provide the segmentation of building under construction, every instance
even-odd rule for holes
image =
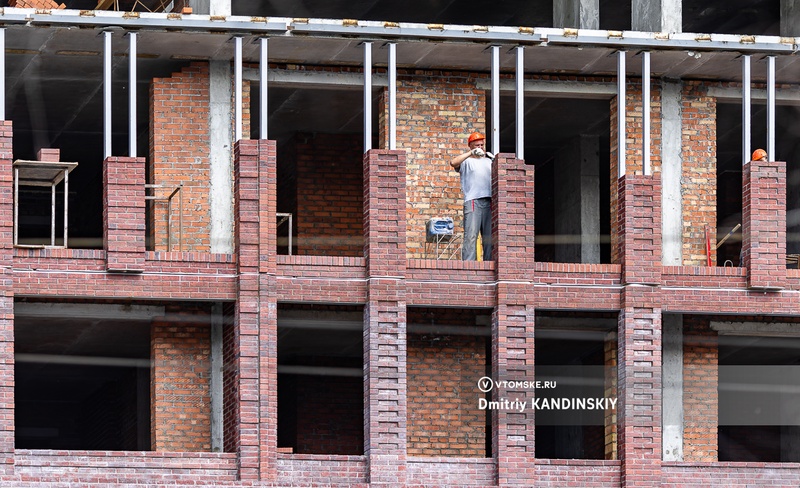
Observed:
[[[512,0],[486,5],[476,0],[239,1],[233,0],[9,0],[0,8],[0,257],[4,291],[0,303],[0,486],[276,486],[797,487],[800,483],[800,268],[800,3],[789,0]],[[482,132],[492,153],[493,257],[462,262],[462,193],[450,159],[464,152],[471,132]],[[756,148],[766,149],[764,161],[750,158]]]

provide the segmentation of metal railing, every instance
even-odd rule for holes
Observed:
[[[171,185],[153,184],[145,184],[145,193],[149,189],[155,190],[165,188],[173,188],[170,194],[165,197],[159,197],[155,195],[145,195],[145,201],[162,202],[167,202],[167,250],[172,252],[172,201],[176,194],[178,195],[179,220],[178,237],[178,250],[182,251],[183,214],[182,194],[181,190],[184,184],[180,183],[176,188]],[[155,211],[153,211],[153,217],[155,221]]]

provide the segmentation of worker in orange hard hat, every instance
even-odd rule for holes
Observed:
[[[477,260],[476,242],[479,232],[482,238],[484,260],[490,260],[492,252],[492,222],[491,207],[492,185],[492,165],[493,155],[485,151],[485,136],[478,132],[474,132],[467,137],[469,150],[455,157],[450,163],[451,167],[460,173],[462,190],[464,197],[464,238],[462,248],[462,260]]]
[[[753,152],[751,160],[754,161],[768,161],[768,157],[767,153],[764,149],[758,148]]]

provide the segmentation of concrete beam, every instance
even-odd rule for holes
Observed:
[[[797,324],[785,323],[759,322],[712,321],[710,321],[710,328],[716,331],[721,335],[747,336],[768,337],[800,337],[800,328]]]
[[[682,0],[632,0],[632,16],[631,23],[633,31],[655,32],[678,33],[682,32]]]
[[[709,87],[707,92],[709,96],[714,97],[720,100],[727,100],[741,104],[742,96],[742,91],[740,87]],[[775,92],[775,97],[776,104],[781,105],[790,105],[788,106],[800,105],[800,88],[793,87],[789,88],[783,87]],[[767,89],[757,89],[751,88],[750,94],[751,102],[767,104]]]
[[[592,29],[595,30],[600,28],[599,17],[599,0],[555,0],[553,3],[553,27],[560,28]]]
[[[149,321],[156,317],[163,317],[165,313],[165,306],[159,306],[100,304],[24,302],[16,302],[14,306],[14,317],[61,318],[115,320],[135,321],[133,320]]]
[[[523,84],[523,90],[527,96],[539,96],[551,98],[579,98],[609,100],[617,95],[616,84],[612,82],[596,83],[592,82],[562,81],[526,80]],[[515,80],[505,79],[500,81],[499,87],[501,92],[516,92]],[[486,79],[481,79],[476,82],[476,86],[480,89],[487,90],[491,89],[490,81]]]

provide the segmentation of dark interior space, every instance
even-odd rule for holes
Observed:
[[[717,241],[721,240],[738,224],[742,224],[742,103],[717,103]],[[800,191],[798,187],[800,180],[800,107],[792,105],[776,105],[775,123],[776,155],[768,155],[771,161],[786,161],[787,185],[787,254],[800,254]],[[766,148],[766,106],[762,100],[751,105],[751,150],[758,148]],[[742,235],[741,227],[726,240],[718,250],[718,265],[739,266]]]
[[[535,208],[536,244],[535,250],[536,260],[546,262],[610,263],[610,107],[607,99],[525,97],[525,162],[535,166],[536,203]],[[501,100],[501,152],[515,153],[515,96],[503,96]],[[593,231],[585,243],[581,242],[581,228]],[[566,117],[562,114],[579,114],[581,117]]]
[[[763,35],[780,36],[780,0],[740,0],[718,1],[709,2],[704,0],[682,0],[682,23],[684,32],[706,33],[711,32],[725,34]]]
[[[150,449],[150,322],[140,320],[104,320],[56,317],[29,317],[16,315],[15,320],[15,442],[16,448],[31,449],[128,450],[142,451]]]
[[[360,307],[310,307],[294,308],[288,305],[278,305],[278,447],[297,454],[333,454],[356,455],[363,454],[363,312]]]
[[[537,397],[548,398],[610,398],[616,395],[609,393],[609,377],[616,377],[616,367],[606,367],[606,343],[617,319],[602,314],[580,315],[551,314],[537,315],[536,358],[536,381],[556,381],[557,387],[553,389],[539,389],[536,393]],[[536,412],[536,457],[555,459],[606,459],[606,416],[610,413],[599,410],[554,411],[542,409]],[[611,339],[615,350],[617,340]]]
[[[754,462],[800,462],[800,426],[797,421],[798,397],[797,391],[800,386],[800,338],[775,337],[735,336],[720,335],[719,340],[719,422],[718,431],[719,461]]]

